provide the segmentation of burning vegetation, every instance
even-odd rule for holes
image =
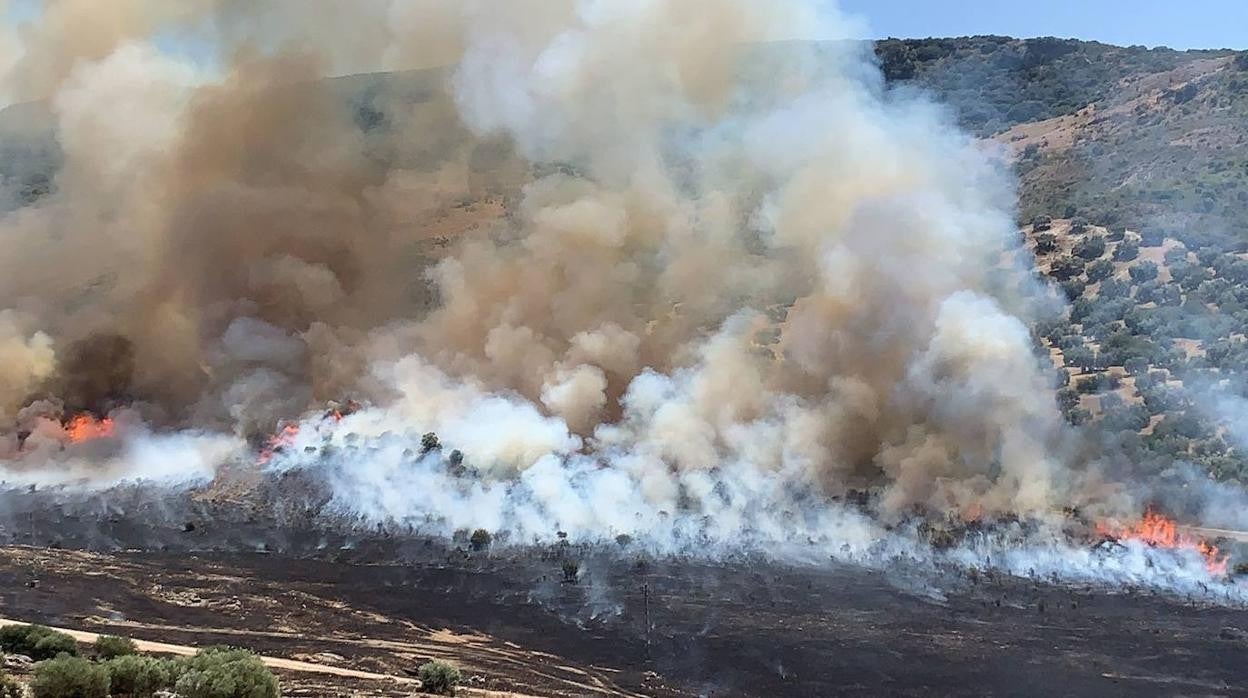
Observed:
[[[868,46],[824,39],[851,35],[851,24],[816,0],[661,0],[645,3],[423,3],[419,18],[377,2],[319,16],[297,4],[203,1],[178,12],[135,1],[116,17],[90,3],[55,4],[57,17],[20,36],[26,50],[2,85],[14,94],[46,100],[61,150],[53,187],[0,218],[7,249],[19,251],[0,281],[0,403],[6,459],[24,478],[87,486],[160,477],[179,486],[230,465],[315,479],[340,515],[442,537],[477,529],[514,541],[611,542],[623,536],[666,554],[730,555],[743,550],[859,561],[964,547],[943,537],[916,553],[914,516],[994,534],[1012,551],[1052,538],[1067,508],[1138,513],[1151,488],[1111,447],[1065,424],[1054,401],[1051,365],[1037,354],[1033,326],[1066,312],[1060,295],[1019,263],[1010,178],[1002,164],[918,96],[886,92]],[[1225,570],[1225,554],[1157,524],[1151,514],[1137,525],[1104,529],[1113,538],[1199,553],[1211,571]],[[166,35],[200,38],[219,68],[209,75],[164,48]],[[392,62],[437,69],[326,82],[320,76],[387,69]],[[844,493],[870,488],[865,506],[845,505]],[[106,439],[113,448],[63,448]],[[339,395],[361,400],[322,408]]]
[[[1119,524],[1108,522],[1097,522],[1096,527],[1097,533],[1106,539],[1116,541],[1136,541],[1152,547],[1181,551],[1193,551],[1203,560],[1206,569],[1212,577],[1222,577],[1227,574],[1229,555],[1221,552],[1217,546],[1202,538],[1185,533],[1182,528],[1176,521],[1149,508],[1139,520],[1131,524]]]
[[[111,438],[114,434],[114,425],[112,419],[106,417],[101,419],[86,413],[73,416],[64,425],[65,434],[69,442],[75,444],[102,438]]]

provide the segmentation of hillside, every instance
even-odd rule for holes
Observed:
[[[1193,245],[1248,250],[1248,119],[1248,54],[1222,50],[1188,51],[1110,46],[1094,42],[1047,38],[1024,40],[988,36],[952,39],[888,40],[877,43],[876,53],[890,83],[918,85],[952,107],[963,126],[983,137],[992,137],[1009,146],[1015,156],[1020,184],[1020,219],[1026,222],[1039,215],[1079,217],[1098,223],[1159,230]]]
[[[1222,50],[1178,51],[1053,39],[989,37],[878,41],[875,50],[889,85],[921,88],[950,107],[966,129],[1000,143],[1013,160],[1018,178],[1025,261],[1069,299],[1070,310],[1035,327],[1038,345],[1055,362],[1058,402],[1071,423],[1100,425],[1130,459],[1161,470],[1178,458],[1194,461],[1223,478],[1248,477],[1235,406],[1248,391],[1248,118],[1248,54]],[[446,88],[446,69],[345,77],[279,89],[327,91],[348,107],[363,138],[359,166],[380,182],[392,167],[431,173],[452,164],[471,181],[472,200],[452,201],[420,221],[433,245],[506,214],[506,202],[529,172],[506,142],[477,142],[460,122]],[[35,202],[54,186],[59,152],[46,105],[32,102],[0,110],[0,201],[6,209]],[[419,263],[437,251],[422,249],[398,263]],[[1219,396],[1216,407],[1207,399],[1214,388]],[[1194,399],[1193,385],[1206,400]]]
[[[1097,427],[1118,453],[1150,470],[1164,470],[1177,460],[1194,462],[1221,478],[1248,478],[1242,399],[1248,392],[1248,288],[1248,53],[1112,47],[1101,43],[1047,38],[1027,40],[989,37],[880,41],[875,49],[890,85],[918,86],[951,107],[964,127],[1007,148],[1019,182],[1019,215],[1027,253],[1024,261],[1070,301],[1070,309],[1034,328],[1038,347],[1055,362],[1058,402],[1069,422]]]

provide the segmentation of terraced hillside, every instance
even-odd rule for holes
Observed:
[[[1243,440],[1245,433],[1243,394],[1248,391],[1248,254],[1222,251],[1212,247],[1189,248],[1173,237],[1089,225],[1077,219],[1041,219],[1025,228],[1026,248],[1034,255],[1038,270],[1071,300],[1069,309],[1035,327],[1037,341],[1048,351],[1058,371],[1057,399],[1070,423],[1092,423],[1105,429],[1131,457],[1163,469],[1176,459],[1198,463],[1220,478],[1248,477]]]

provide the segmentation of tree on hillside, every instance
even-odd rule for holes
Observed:
[[[1095,283],[1105,279],[1113,273],[1114,269],[1113,263],[1108,260],[1101,259],[1092,263],[1086,268],[1087,278],[1090,283]]]
[[[1100,257],[1106,252],[1106,242],[1103,236],[1097,235],[1090,235],[1083,238],[1073,246],[1072,251],[1073,254],[1085,260],[1092,260]]]
[[[1050,267],[1050,275],[1059,280],[1065,280],[1082,274],[1084,268],[1084,264],[1081,260],[1068,256],[1063,256],[1053,261]]]
[[[1039,255],[1046,255],[1054,252],[1057,248],[1057,237],[1052,233],[1042,233],[1035,236],[1035,253]]]
[[[1133,241],[1125,240],[1118,245],[1112,257],[1116,261],[1131,261],[1138,257],[1139,251],[1139,245]]]
[[[1129,273],[1133,281],[1140,284],[1157,279],[1159,269],[1157,265],[1150,261],[1144,261],[1134,265],[1129,268]]]

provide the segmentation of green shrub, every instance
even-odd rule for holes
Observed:
[[[1091,235],[1081,239],[1072,246],[1072,253],[1078,257],[1090,261],[1098,258],[1102,256],[1106,249],[1106,243],[1104,237],[1097,235]]]
[[[445,695],[453,695],[456,687],[460,680],[460,673],[458,669],[446,663],[434,660],[419,666],[418,675],[424,692]]]
[[[1100,259],[1087,266],[1086,272],[1089,282],[1094,283],[1106,279],[1112,275],[1114,271],[1113,263],[1108,260]]]
[[[34,677],[31,683],[32,698],[107,698],[109,694],[109,674],[105,667],[82,658],[69,656],[63,656],[58,658],[42,661],[35,665]]]
[[[469,541],[472,549],[475,551],[480,551],[489,547],[492,541],[492,535],[485,529],[476,529],[472,534]]]
[[[279,691],[277,679],[255,654],[243,649],[217,648],[207,648],[182,662],[183,672],[175,684],[175,692],[184,698],[277,698]]]
[[[26,694],[22,685],[11,677],[4,673],[0,672],[0,698],[24,698]]]
[[[1133,241],[1125,240],[1118,245],[1113,254],[1113,259],[1117,261],[1130,261],[1136,259],[1139,254],[1139,245]]]
[[[162,689],[172,689],[182,672],[181,663],[175,660],[168,660],[134,654],[115,656],[104,663],[110,678],[110,693],[114,696],[130,696],[134,698],[147,698]]]
[[[35,660],[50,659],[62,653],[76,655],[78,650],[77,643],[71,636],[44,626],[31,624],[27,625],[11,625],[0,628],[0,648],[9,653],[26,655]]]
[[[132,639],[111,635],[100,635],[94,643],[93,647],[96,658],[105,660],[127,655],[133,655],[138,653],[136,645]]]
[[[14,624],[0,627],[0,649],[10,653],[21,653],[25,646],[29,632],[33,626],[27,625]]]
[[[67,634],[55,631],[51,631],[35,639],[31,657],[36,660],[53,658],[63,654],[74,656],[78,653],[77,641]]]
[[[1057,238],[1053,233],[1041,233],[1035,236],[1035,254],[1042,255],[1051,253],[1058,249]]]

